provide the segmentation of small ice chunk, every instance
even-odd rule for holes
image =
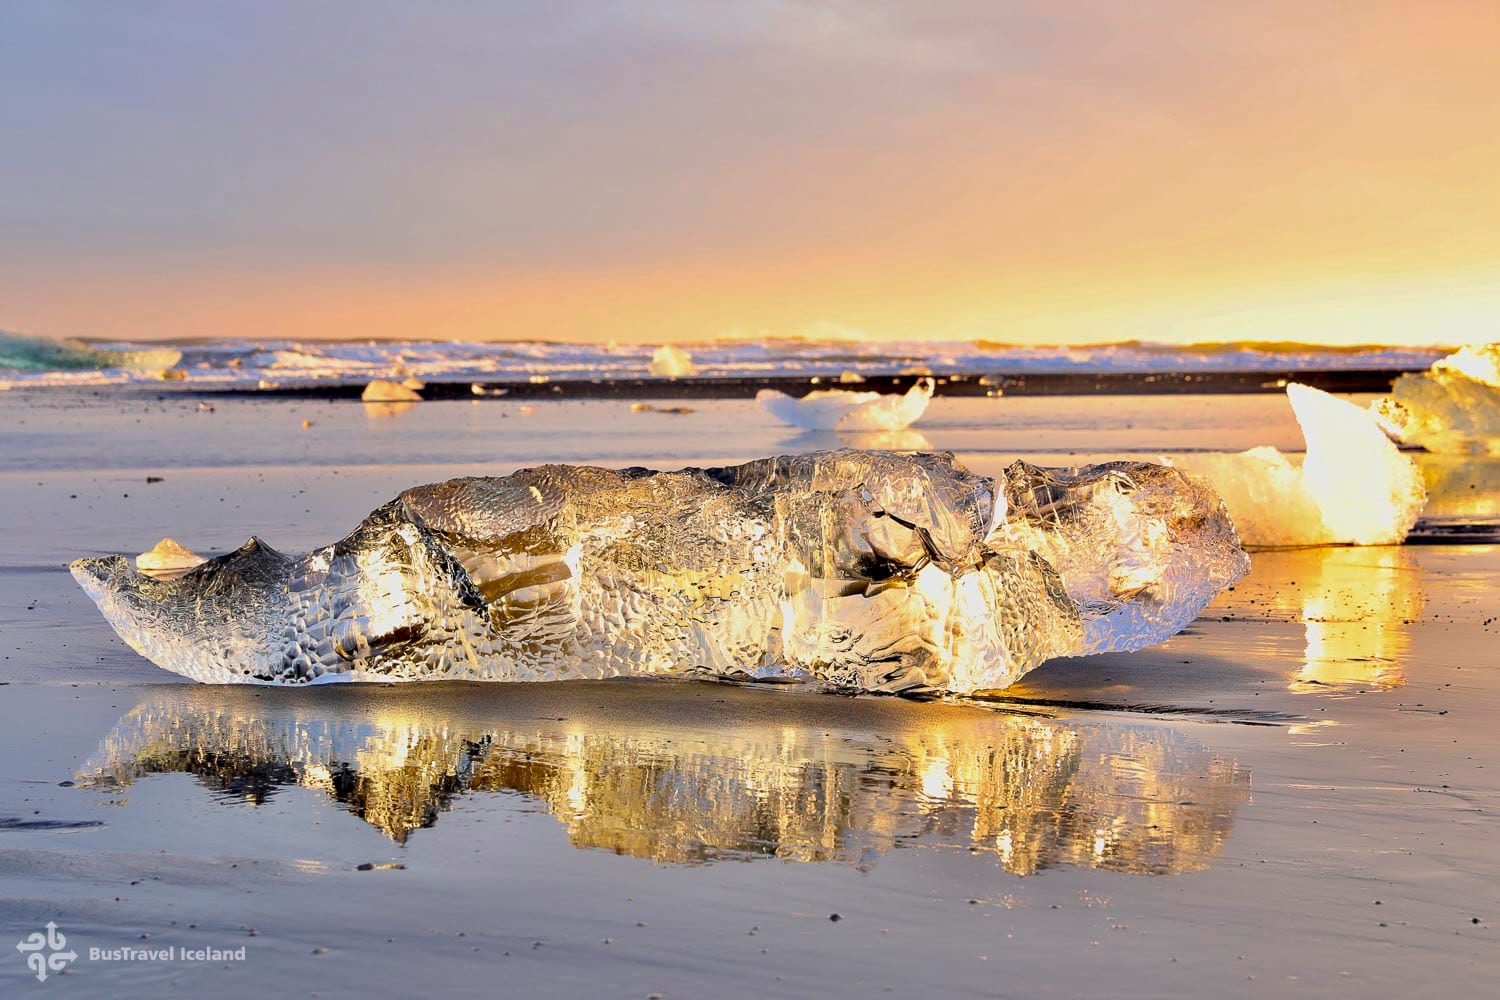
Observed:
[[[772,389],[761,389],[755,398],[761,407],[785,423],[807,430],[830,430],[858,432],[896,431],[907,427],[923,416],[935,389],[932,378],[921,378],[903,395],[886,395],[871,391],[853,391],[836,389],[816,390],[799,399]]]
[[[654,351],[649,367],[650,374],[659,377],[677,377],[690,376],[696,373],[697,368],[688,352],[671,345],[662,345]]]
[[[1306,455],[1299,466],[1275,448],[1263,446],[1235,454],[1199,454],[1174,457],[1169,463],[1206,477],[1222,497],[1244,543],[1255,548],[1336,544],[1381,545],[1401,543],[1419,516],[1427,497],[1420,472],[1411,460],[1396,448],[1370,413],[1359,406],[1312,387],[1291,382],[1285,390],[1306,442]]]
[[[1376,401],[1372,407],[1383,427],[1404,443],[1417,445],[1438,453],[1500,455],[1500,343],[1467,346],[1433,364],[1427,373],[1404,374],[1395,381],[1390,395]]]
[[[342,680],[546,680],[665,674],[812,682],[860,691],[970,691],[1005,687],[1050,657],[1136,649],[1165,639],[1190,621],[1249,565],[1219,498],[1201,481],[1179,470],[1137,461],[1054,471],[1016,462],[999,480],[973,475],[950,455],[838,451],[766,459],[735,467],[658,472],[547,465],[500,478],[457,479],[412,489],[373,513],[343,540],[301,556],[279,554],[257,539],[172,581],[148,580],[118,557],[77,560],[72,572],[122,639],[159,665],[199,681],[296,684]]]
[[[373,380],[366,386],[361,395],[362,402],[414,402],[421,401],[422,397],[412,388],[404,384],[386,380]]]
[[[172,538],[164,538],[151,549],[135,557],[136,567],[140,572],[158,577],[181,574],[207,561],[205,558],[193,552]]]

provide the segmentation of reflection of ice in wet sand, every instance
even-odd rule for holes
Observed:
[[[933,447],[929,439],[919,431],[907,428],[898,430],[874,431],[852,431],[808,430],[780,442],[778,448],[794,453],[845,448],[867,450],[910,451],[930,451]]]
[[[1305,645],[1302,667],[1291,677],[1292,690],[1326,692],[1330,688],[1389,688],[1403,684],[1412,641],[1409,625],[1423,614],[1425,595],[1421,566],[1408,546],[1329,547],[1256,553],[1252,574],[1237,586],[1234,602],[1244,615],[1301,624]]]
[[[1303,620],[1306,633],[1306,659],[1296,683],[1387,688],[1405,683],[1404,666],[1412,639],[1406,626],[1422,613],[1423,599],[1419,570],[1408,549],[1398,545],[1360,550],[1320,550],[1320,558],[1301,583]]]
[[[362,404],[367,416],[372,419],[385,419],[399,417],[411,411],[418,403],[411,401],[366,401]]]
[[[1006,870],[1023,874],[1065,864],[1141,873],[1173,873],[1203,867],[1227,839],[1236,811],[1248,798],[1249,772],[1180,733],[1164,727],[1084,724],[931,707],[932,722],[884,732],[878,727],[845,730],[776,717],[775,700],[763,721],[747,725],[727,711],[717,725],[642,725],[570,715],[567,722],[467,715],[459,720],[427,709],[407,714],[341,714],[315,699],[285,700],[285,710],[221,691],[216,700],[167,691],[123,717],[79,775],[85,787],[121,788],[153,773],[190,772],[223,794],[257,803],[289,784],[322,790],[398,841],[433,823],[456,795],[520,791],[563,823],[573,844],[662,862],[693,863],[761,856],[865,865],[891,848],[965,848],[991,853]]]

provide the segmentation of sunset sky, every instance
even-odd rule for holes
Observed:
[[[1238,339],[1421,343],[1500,339],[1500,4],[1493,0],[918,2],[433,2],[0,2],[0,330],[82,337],[361,337],[675,341],[762,334],[1069,342]]]

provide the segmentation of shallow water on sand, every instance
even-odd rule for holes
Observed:
[[[229,549],[254,532],[289,550],[333,540],[376,505],[413,483],[552,460],[673,466],[819,447],[737,403],[703,403],[695,414],[632,414],[623,403],[557,403],[527,415],[501,404],[423,404],[397,417],[370,415],[359,404],[217,401],[213,413],[181,401],[27,405],[0,398],[11,433],[0,454],[0,927],[0,981],[7,996],[45,988],[85,996],[425,993],[494,989],[525,996],[856,996],[885,991],[943,996],[1478,995],[1500,970],[1493,930],[1500,906],[1492,849],[1500,800],[1498,548],[1471,544],[1257,552],[1252,572],[1185,633],[1143,653],[1053,662],[994,700],[923,704],[686,682],[292,690],[219,689],[181,684],[122,647],[62,569],[72,556],[144,549],[168,533],[205,552]],[[1207,397],[1197,400],[938,400],[914,432],[987,471],[1011,459],[1079,461],[1085,454],[1298,445],[1297,429],[1273,397]],[[1481,524],[1500,504],[1486,468],[1443,466],[1448,523]],[[11,946],[53,921],[81,957],[41,985]],[[104,962],[88,949],[240,948],[245,959]]]

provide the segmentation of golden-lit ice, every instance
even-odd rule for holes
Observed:
[[[1378,400],[1372,408],[1385,427],[1401,441],[1439,453],[1500,455],[1500,343],[1469,345],[1431,365],[1430,371],[1403,375],[1397,379],[1389,396]]]
[[[209,698],[174,686],[123,716],[76,776],[82,787],[120,795],[153,773],[193,773],[211,790],[259,804],[287,786],[315,789],[398,842],[433,824],[461,798],[493,793],[521,794],[556,817],[573,845],[678,865],[765,856],[790,862],[843,863],[867,868],[896,846],[982,851],[1006,870],[1023,876],[1063,864],[1159,876],[1202,868],[1219,851],[1250,791],[1250,772],[1170,727],[1071,723],[991,712],[921,713],[917,721],[881,714],[804,718],[782,699],[752,707],[738,700],[705,717],[683,698],[684,720],[602,712],[572,704],[564,721],[469,698],[457,714],[429,705],[392,711],[250,700],[233,691]]]
[[[1222,497],[1245,545],[1256,547],[1307,546],[1337,544],[1384,545],[1401,543],[1418,519],[1428,496],[1419,469],[1389,439],[1374,417],[1361,407],[1317,389],[1292,382],[1286,392],[1306,442],[1306,455],[1299,465],[1274,447],[1264,446],[1233,454],[1190,454],[1173,457],[1170,463],[1206,477]]]
[[[935,390],[932,378],[921,378],[905,393],[900,395],[837,389],[815,390],[798,399],[773,389],[761,389],[755,399],[762,408],[783,422],[802,429],[864,433],[892,432],[905,429],[924,414]]]
[[[744,679],[800,681],[854,690],[967,692],[1005,687],[1050,657],[1136,649],[1161,641],[1187,625],[1221,589],[1245,573],[1249,563],[1218,497],[1199,479],[1159,464],[1121,463],[1053,471],[1016,462],[998,481],[972,474],[950,455],[839,451],[762,460],[735,467],[667,472],[545,465],[501,478],[457,479],[406,491],[333,545],[294,557],[254,540],[171,581],[144,577],[119,557],[78,560],[71,570],[123,640],[158,665],[201,682],[280,683],[457,679],[515,681],[697,673]]]

